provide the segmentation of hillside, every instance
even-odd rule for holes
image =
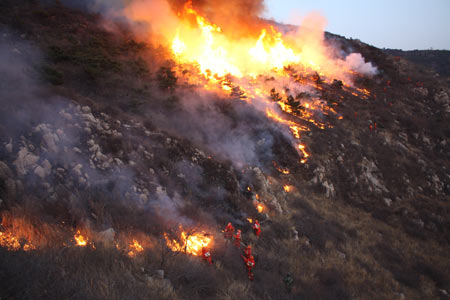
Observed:
[[[405,51],[393,49],[385,49],[384,52],[390,55],[401,57],[409,60],[412,62],[429,68],[435,70],[435,72],[441,76],[446,77],[450,77],[450,51],[446,50],[417,50]]]
[[[24,0],[0,1],[0,299],[448,299],[450,291],[450,127],[450,88],[444,68],[437,77],[428,62],[424,66],[402,53],[384,51],[355,40],[327,34],[325,41],[340,53],[359,53],[370,72],[362,75],[352,70],[352,83],[284,66],[282,81],[276,75],[259,75],[247,81],[236,76],[203,76],[194,65],[177,62],[170,50],[141,36],[129,23],[61,5]],[[252,244],[255,258],[254,281],[249,281],[242,258],[243,252],[222,235],[228,221],[242,231],[242,246]],[[209,242],[213,265],[202,259],[200,249],[188,245],[192,237]],[[261,237],[256,237],[252,229],[255,218],[261,222]],[[259,97],[260,89],[250,90],[260,82],[271,94]]]

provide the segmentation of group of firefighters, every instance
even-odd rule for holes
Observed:
[[[247,245],[244,250],[244,255],[241,255],[244,261],[245,265],[247,269],[247,273],[249,280],[254,281],[254,276],[253,269],[255,266],[255,262],[254,258],[252,254],[252,249],[251,245]],[[238,229],[235,234],[235,229],[230,221],[224,229],[224,238],[231,241],[234,237],[234,244],[237,248],[241,248],[241,235],[242,233],[240,229]],[[213,264],[210,251],[205,246],[202,250],[202,256],[204,260],[210,264]],[[260,224],[256,219],[252,227],[256,237],[259,237],[261,233],[261,229]]]

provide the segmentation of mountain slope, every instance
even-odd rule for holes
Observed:
[[[448,83],[420,66],[357,41],[327,36],[344,51],[352,49],[377,66],[379,73],[373,77],[356,77],[355,88],[320,82],[316,77],[304,78],[317,92],[325,107],[335,109],[341,118],[323,114],[321,121],[330,125],[325,131],[310,124],[302,140],[307,146],[311,157],[302,165],[289,136],[236,93],[228,97],[188,84],[166,49],[138,40],[125,24],[109,23],[99,15],[73,10],[60,5],[43,6],[34,1],[3,1],[0,5],[1,43],[0,52],[2,81],[0,85],[0,189],[2,226],[0,240],[0,297],[10,299],[63,298],[98,299],[232,299],[345,299],[446,298],[450,290],[449,271],[450,132],[448,127],[450,95]],[[179,237],[181,225],[193,234],[205,231],[215,238],[211,251],[215,265],[210,266],[199,257],[169,250],[164,233],[173,238]],[[255,282],[249,282],[238,249],[222,238],[221,231],[229,221],[242,230],[244,244],[252,244],[256,259]],[[258,240],[246,218],[259,219],[262,223],[262,235]],[[88,248],[76,246],[77,229],[89,240]],[[290,272],[294,280],[290,291],[283,281]],[[259,202],[266,208],[261,214],[254,205]],[[131,246],[136,239],[144,250]],[[367,95],[358,90],[370,90]]]

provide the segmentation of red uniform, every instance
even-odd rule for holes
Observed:
[[[235,235],[235,246],[239,248],[240,248],[241,244],[241,230],[238,229]]]
[[[249,280],[253,281],[254,279],[253,269],[255,265],[254,257],[251,255],[248,257],[246,257],[242,256],[243,260],[244,258],[245,265],[247,269],[247,272]]]
[[[202,249],[202,255],[203,259],[209,263],[209,264],[213,264],[212,261],[211,255],[208,249],[204,247]]]
[[[257,219],[256,221],[255,219],[255,222],[253,226],[253,229],[256,236],[259,237],[261,232],[260,224]]]
[[[224,237],[227,239],[231,239],[233,236],[234,230],[235,230],[231,223],[232,222],[229,222],[226,227],[224,231]]]
[[[252,255],[252,249],[250,245],[248,245],[244,250],[245,255],[247,258]]]

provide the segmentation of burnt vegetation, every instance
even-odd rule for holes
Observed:
[[[340,80],[327,85],[317,73],[304,80],[319,88],[324,106],[335,109],[343,119],[336,120],[324,115],[333,127],[322,130],[314,127],[302,137],[312,155],[306,164],[300,164],[298,154],[289,139],[270,126],[245,103],[239,88],[233,87],[232,99],[213,98],[208,105],[182,102],[182,97],[201,98],[177,74],[177,66],[167,58],[165,50],[137,39],[126,25],[118,22],[105,29],[102,16],[68,8],[59,3],[43,4],[39,1],[0,1],[0,25],[5,28],[1,42],[14,49],[24,41],[40,50],[42,57],[27,72],[40,84],[31,97],[12,97],[1,82],[0,133],[0,233],[16,218],[30,230],[17,241],[22,249],[31,231],[41,247],[30,251],[12,251],[0,246],[0,299],[417,299],[447,299],[450,292],[450,180],[448,176],[450,146],[448,73],[439,67],[439,78],[428,67],[437,67],[420,53],[401,53],[381,50],[354,40],[327,34],[327,39],[339,44],[343,52],[353,48],[378,67],[379,73],[371,78],[356,78],[356,87],[371,90],[366,98],[353,95]],[[179,234],[179,220],[186,220],[193,232],[208,230],[216,232],[212,267],[199,257],[171,251],[162,233]],[[218,128],[216,122],[234,135],[223,134],[233,146],[234,137],[244,134],[242,128],[248,129],[248,147],[256,146],[257,166],[236,166],[230,157],[213,149],[227,145],[202,127]],[[144,250],[134,257],[101,239],[94,247],[74,247],[73,237],[75,228],[84,228],[93,241],[98,233],[113,228],[118,238],[130,236],[143,238]],[[244,243],[253,245],[256,264],[254,282],[248,281],[240,250],[222,238],[221,231],[229,220],[242,230]],[[270,96],[273,102],[284,101],[297,116],[303,113],[302,99],[310,97],[307,93],[295,94],[273,88]],[[23,146],[29,150],[29,160],[37,159],[25,175],[18,176],[17,157]],[[67,142],[52,152],[51,136],[63,129]],[[262,224],[261,238],[256,237],[247,218],[259,219]],[[253,207],[257,193],[268,209],[261,214]],[[51,172],[46,176],[45,160],[52,161]],[[285,285],[287,272],[293,276],[292,286]],[[290,174],[282,174],[275,166],[289,168]],[[22,57],[27,56],[27,49],[17,48]],[[206,123],[194,123],[191,113]],[[293,187],[291,192],[282,191],[285,184]],[[59,104],[58,98],[68,99],[69,104]],[[433,59],[447,55],[433,52]],[[400,56],[421,63],[414,64]]]

